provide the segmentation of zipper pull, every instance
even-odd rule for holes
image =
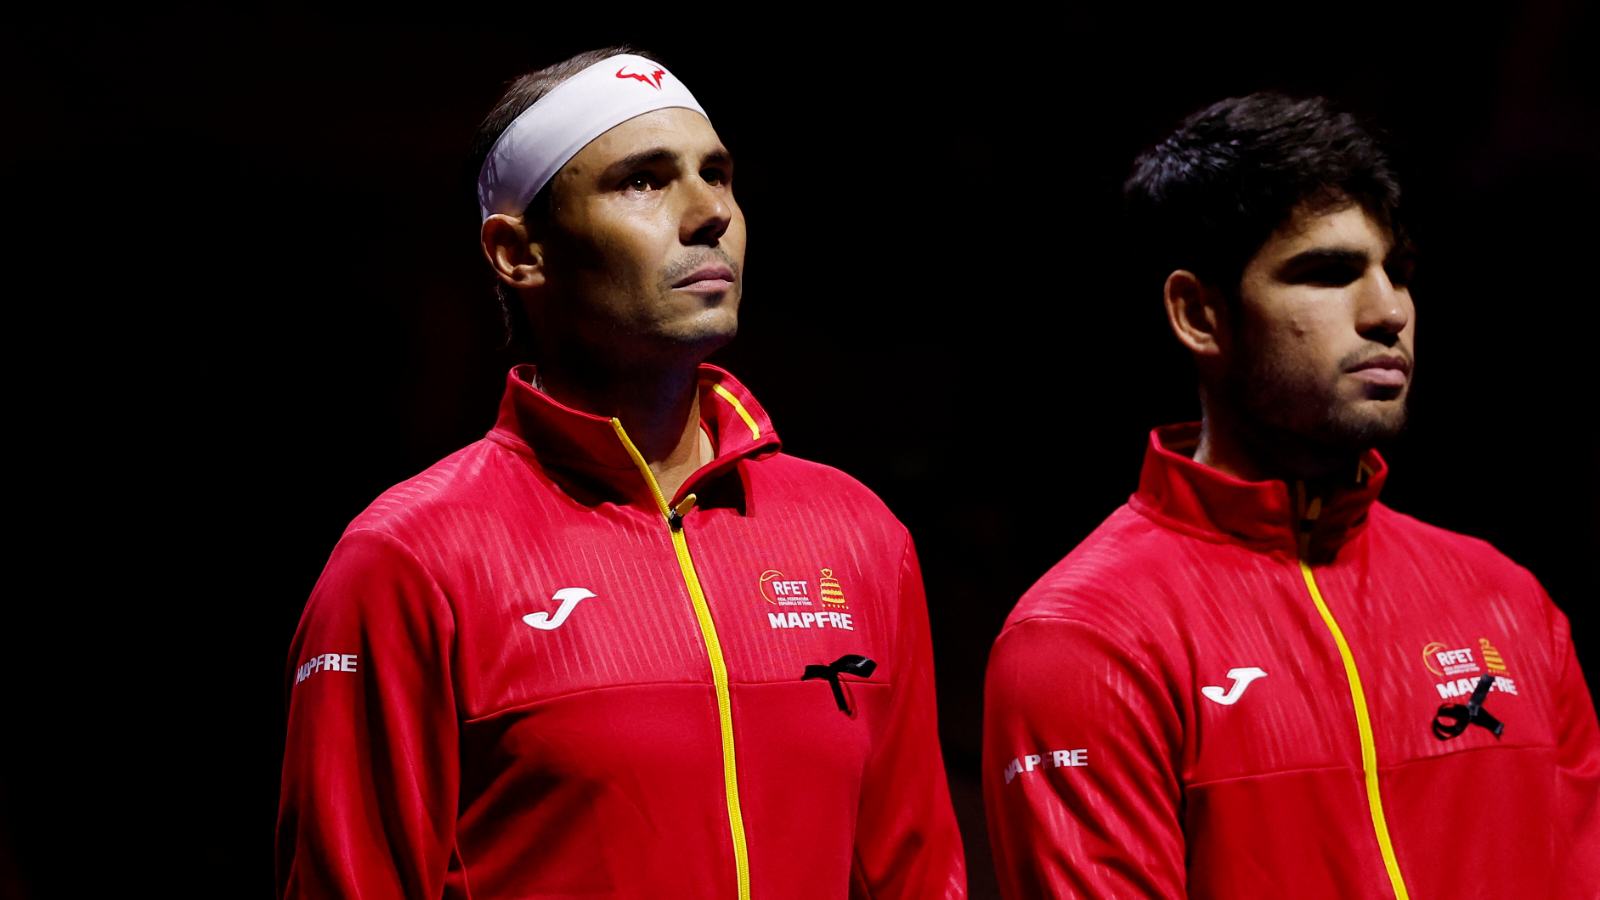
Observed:
[[[670,509],[667,518],[670,527],[676,529],[681,528],[685,517],[693,508],[697,501],[697,494],[689,493],[674,507]]]

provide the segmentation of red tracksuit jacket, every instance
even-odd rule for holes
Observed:
[[[278,892],[295,897],[611,897],[698,898],[959,897],[965,894],[962,853],[937,740],[929,635],[918,561],[907,532],[870,491],[835,470],[785,455],[760,404],[726,372],[706,365],[701,372],[702,423],[718,454],[672,498],[663,498],[618,422],[567,409],[529,386],[527,368],[512,370],[496,427],[482,439],[382,495],[346,529],[307,605],[291,651],[289,722],[278,827]],[[869,658],[876,670],[824,668],[849,654]]]
[[[1198,429],[1179,425],[1153,433],[1138,492],[1022,598],[993,647],[987,679],[984,782],[991,838],[1005,896],[1022,897],[1526,898],[1600,897],[1600,735],[1565,622],[1532,576],[1484,543],[1418,522],[1375,502],[1386,471],[1375,453],[1364,462],[1362,483],[1329,499],[1298,502],[1284,482],[1244,483],[1189,459]],[[1504,726],[1498,738],[1474,718],[1459,735],[1442,740],[1432,728],[1441,704],[1466,706],[1483,675],[1491,676],[1483,708]]]

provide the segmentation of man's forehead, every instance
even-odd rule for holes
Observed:
[[[1394,244],[1393,232],[1357,202],[1348,201],[1332,206],[1312,206],[1303,204],[1295,209],[1286,222],[1275,231],[1263,248],[1275,257],[1286,257],[1313,249],[1376,250],[1380,255],[1387,254]]]
[[[696,161],[710,154],[729,155],[709,121],[692,109],[672,108],[652,111],[618,124],[591,141],[563,167],[562,174],[569,176],[588,171],[600,171],[618,161],[644,153],[663,151],[672,156]]]

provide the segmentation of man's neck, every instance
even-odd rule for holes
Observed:
[[[1253,429],[1244,421],[1207,405],[1203,417],[1199,442],[1194,455],[1195,461],[1240,479],[1248,481],[1280,480],[1287,482],[1303,481],[1312,486],[1323,485],[1331,487],[1348,482],[1356,471],[1361,455],[1314,446],[1306,441]]]
[[[651,470],[666,501],[670,503],[689,476],[714,457],[714,448],[700,426],[698,365],[657,370],[601,371],[588,367],[576,372],[560,364],[537,369],[538,388],[562,404],[590,413],[618,419]]]

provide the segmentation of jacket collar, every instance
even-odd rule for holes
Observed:
[[[1388,474],[1387,466],[1375,449],[1365,452],[1349,485],[1318,495],[1308,495],[1305,482],[1244,481],[1197,462],[1191,457],[1199,439],[1199,422],[1161,427],[1151,432],[1137,492],[1129,501],[1137,509],[1173,527],[1213,539],[1224,539],[1268,550],[1278,550],[1315,562],[1327,561],[1360,532]]]
[[[524,363],[509,370],[496,424],[487,437],[531,459],[547,474],[580,499],[621,500],[656,508],[653,492],[622,441],[612,419],[567,407],[532,386],[535,367]],[[704,491],[744,460],[765,458],[778,452],[781,444],[765,411],[746,388],[727,371],[705,363],[698,368],[701,423],[715,451],[715,458],[694,473],[670,504],[690,492]]]

